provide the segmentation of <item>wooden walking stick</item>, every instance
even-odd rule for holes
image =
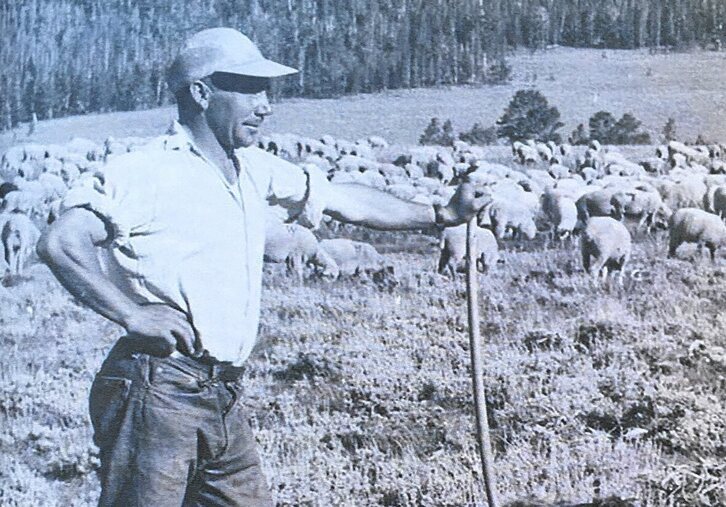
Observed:
[[[487,499],[489,507],[499,507],[496,493],[493,461],[487,415],[483,378],[482,344],[480,337],[478,296],[479,289],[478,280],[476,241],[477,216],[475,216],[467,223],[467,239],[466,243],[467,261],[467,295],[468,315],[472,376],[477,426],[478,442]]]

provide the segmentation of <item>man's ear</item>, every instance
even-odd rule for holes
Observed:
[[[210,88],[202,80],[198,80],[189,84],[190,95],[193,100],[202,110],[206,110],[209,104],[209,99],[212,92]]]

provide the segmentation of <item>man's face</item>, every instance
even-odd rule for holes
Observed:
[[[212,91],[205,114],[209,126],[222,147],[229,150],[251,146],[256,142],[259,126],[267,115],[271,114],[271,109],[267,96],[267,91],[269,87],[269,79],[222,73],[216,73],[203,80]]]

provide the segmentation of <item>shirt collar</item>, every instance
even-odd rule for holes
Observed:
[[[168,150],[181,150],[188,151],[206,160],[202,153],[195,144],[186,129],[176,120],[174,120],[167,130],[167,136],[164,147]]]

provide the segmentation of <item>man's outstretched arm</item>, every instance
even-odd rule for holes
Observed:
[[[105,223],[94,213],[82,208],[71,208],[48,228],[38,242],[37,251],[40,258],[47,264],[63,286],[74,296],[94,311],[125,328],[128,333],[148,338],[156,349],[169,354],[176,348],[187,355],[194,352],[195,335],[184,314],[166,305],[140,305],[117,288],[104,274],[97,256],[97,248],[109,238]]]
[[[352,183],[332,183],[327,198],[325,213],[340,221],[383,230],[411,230],[428,228],[435,225],[448,226],[458,225],[468,220],[491,201],[490,195],[470,183],[461,184],[447,205],[438,207],[402,200],[386,192],[368,186]]]

